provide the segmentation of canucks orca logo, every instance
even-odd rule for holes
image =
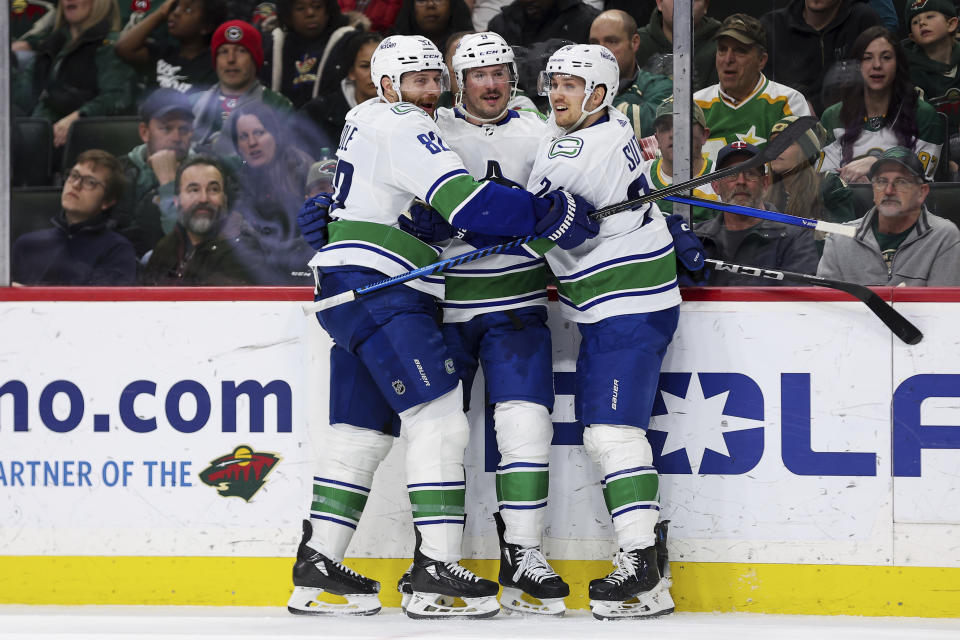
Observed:
[[[745,474],[760,462],[764,448],[764,401],[762,392],[757,383],[746,375],[734,373],[661,373],[650,426],[647,436],[653,450],[655,467],[663,474]]]
[[[263,486],[267,475],[280,459],[272,453],[256,452],[249,446],[240,445],[231,453],[215,459],[200,475],[201,480],[209,486],[215,487],[221,496],[238,496],[249,502],[253,495]]]

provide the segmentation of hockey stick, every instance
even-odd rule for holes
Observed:
[[[634,209],[640,205],[688,190],[711,181],[761,165],[779,156],[818,121],[817,117],[805,116],[797,119],[776,136],[759,154],[733,166],[655,191],[639,198],[602,208],[590,214],[592,219],[599,220],[619,212]],[[540,236],[526,236],[503,244],[482,248],[401,274],[349,291],[344,292],[303,307],[305,314],[314,313],[355,300],[357,297],[418,278],[436,274],[453,267],[513,248],[540,238]]]
[[[332,296],[303,307],[304,314],[310,314],[353,301],[358,297],[418,278],[442,272],[454,267],[514,248],[541,238],[539,236],[526,236],[506,243],[478,249],[461,255],[446,259],[367,285]]]
[[[871,290],[865,286],[853,283],[828,279],[817,276],[773,269],[734,264],[714,259],[708,259],[704,261],[717,271],[726,271],[743,275],[835,289],[845,292],[865,303],[876,316],[899,338],[907,344],[914,345],[922,341],[923,335],[918,328]]]
[[[722,211],[760,218],[815,230],[852,237],[856,236],[856,227],[820,220],[795,216],[774,211],[762,210],[745,206],[702,199],[694,197],[674,196],[666,196],[665,200]]]
[[[598,209],[591,217],[596,220],[600,220],[610,215],[635,208],[641,205],[681,193],[710,182],[768,163],[778,157],[819,121],[815,116],[802,116],[789,125],[762,149],[759,154],[742,162],[684,182],[671,185],[631,200]]]

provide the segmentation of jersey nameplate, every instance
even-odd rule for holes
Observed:
[[[575,137],[563,137],[556,140],[551,146],[548,153],[548,158],[552,159],[558,157],[563,157],[576,158],[580,153],[583,146],[583,140]]]

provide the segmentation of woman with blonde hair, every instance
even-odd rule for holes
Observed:
[[[819,174],[816,169],[821,153],[822,140],[825,132],[819,124],[806,133],[770,163],[772,181],[765,198],[774,210],[796,216],[836,222],[845,222],[857,218],[853,206],[853,194],[836,173]],[[797,120],[797,116],[787,116],[773,125],[770,136],[771,140],[793,122]],[[824,240],[822,232],[817,232],[816,242],[818,250],[822,255]]]
[[[37,44],[32,73],[35,104],[32,115],[46,118],[53,122],[55,147],[61,147],[65,142],[71,125],[81,116],[100,116],[121,114],[131,110],[134,104],[134,70],[114,55],[113,44],[116,40],[120,26],[120,13],[116,0],[61,0],[57,7],[54,28],[48,37]]]

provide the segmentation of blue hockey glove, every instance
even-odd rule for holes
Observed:
[[[416,200],[409,208],[410,218],[403,214],[399,218],[400,229],[428,243],[438,243],[449,239],[453,236],[454,228],[433,208]]]
[[[323,192],[314,197],[307,199],[297,216],[297,222],[306,241],[313,248],[318,250],[324,247],[328,241],[328,235],[327,226],[329,222],[329,211],[333,203],[332,194]]]
[[[579,196],[560,190],[548,192],[544,197],[549,203],[549,211],[535,224],[535,230],[537,234],[554,242],[560,247],[567,250],[577,247],[585,241],[596,236],[599,231],[599,223],[588,216],[595,210],[591,204]]]
[[[684,268],[693,272],[702,270],[704,266],[704,248],[702,243],[689,226],[683,216],[675,214],[666,217],[667,226],[673,238],[677,258]]]
[[[515,239],[511,237],[488,235],[462,229],[458,229],[456,235],[465,242],[477,248],[483,248],[507,243]]]

